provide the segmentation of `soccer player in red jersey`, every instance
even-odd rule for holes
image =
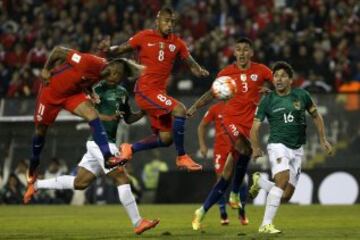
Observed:
[[[177,167],[193,171],[201,170],[202,166],[193,161],[186,153],[184,147],[184,128],[186,117],[186,108],[182,103],[168,95],[166,91],[167,83],[175,60],[178,56],[187,63],[192,73],[198,77],[205,77],[209,75],[208,71],[202,68],[193,58],[190,54],[183,40],[176,36],[173,32],[175,18],[174,13],[170,8],[163,8],[158,13],[156,20],[156,29],[143,30],[137,33],[126,42],[118,46],[111,46],[107,54],[116,56],[126,52],[137,50],[140,63],[146,67],[143,74],[137,81],[134,92],[136,102],[140,109],[146,112],[153,130],[154,134],[140,141],[133,144],[121,144],[121,156],[125,159],[131,159],[133,153],[149,149],[160,147],[167,147],[174,141],[178,156],[176,160]]]
[[[52,51],[42,71],[42,75],[44,83],[38,94],[34,116],[35,126],[35,133],[32,140],[32,156],[30,159],[30,166],[28,174],[28,188],[36,181],[36,169],[40,162],[40,154],[44,145],[46,133],[48,128],[55,120],[60,110],[65,109],[83,118],[88,121],[91,127],[94,140],[100,149],[104,159],[106,168],[111,168],[123,163],[122,159],[118,156],[114,156],[115,152],[111,152],[109,147],[107,135],[96,111],[93,105],[87,97],[84,91],[104,77],[113,78],[117,78],[119,74],[119,65],[122,59],[118,59],[108,62],[103,58],[91,54],[81,53],[75,50],[59,47],[55,47]]]
[[[203,206],[195,211],[195,217],[193,221],[193,229],[197,230],[201,227],[201,223],[206,213],[214,203],[218,202],[228,186],[230,182],[234,167],[236,173],[233,180],[233,187],[232,192],[237,193],[239,192],[240,185],[246,173],[248,163],[252,152],[250,143],[248,139],[254,116],[257,104],[260,98],[260,93],[265,81],[272,81],[272,73],[270,69],[262,64],[257,63],[250,61],[253,54],[253,43],[247,38],[241,38],[236,43],[234,47],[234,54],[236,58],[236,62],[226,67],[220,71],[217,77],[224,76],[230,76],[236,81],[237,87],[237,92],[235,96],[227,102],[224,112],[222,126],[223,132],[228,138],[232,145],[232,154],[228,156],[222,176],[213,188]],[[197,109],[209,103],[213,98],[211,91],[207,91],[203,96],[198,99],[188,111],[187,115],[191,116],[195,113]]]
[[[226,108],[226,102],[221,101],[211,106],[204,116],[198,127],[198,134],[200,149],[200,151],[203,157],[206,158],[208,150],[205,140],[205,136],[207,127],[213,122],[215,129],[214,148],[213,153],[214,167],[217,179],[220,179],[228,156],[231,152],[232,146],[230,139],[223,132],[223,128],[222,126],[224,111]],[[227,216],[226,209],[226,202],[225,195],[223,195],[218,202],[219,206],[221,221],[220,221],[223,226],[229,224],[229,220]],[[245,203],[242,203],[238,210],[239,218],[242,225],[248,225],[248,220],[245,211]],[[240,187],[239,194],[241,196],[242,202],[245,202],[247,198],[247,192],[248,184],[244,180]]]

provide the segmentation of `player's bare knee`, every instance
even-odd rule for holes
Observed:
[[[186,115],[186,108],[182,103],[178,103],[174,109],[173,108],[172,115],[175,116],[181,117]]]
[[[125,185],[123,184],[128,184],[130,183],[129,179],[126,174],[122,173],[118,174],[117,175],[112,177],[116,185],[116,186]]]
[[[74,189],[77,190],[83,190],[87,188],[88,187],[88,183],[87,182],[82,180],[83,179],[75,178],[74,183]]]
[[[47,131],[48,126],[46,125],[41,124],[37,124],[35,128],[35,134],[41,136],[45,136]]]
[[[159,135],[161,141],[164,145],[169,146],[173,143],[173,138],[171,133],[169,132],[164,132],[160,133],[160,137]]]
[[[285,192],[281,199],[281,203],[288,203],[290,201],[291,197],[292,196],[285,195]]]

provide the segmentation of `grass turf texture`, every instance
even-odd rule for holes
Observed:
[[[236,211],[228,208],[230,220],[230,225],[222,227],[219,223],[218,206],[212,208],[205,218],[203,231],[193,231],[191,227],[193,212],[200,205],[139,205],[142,216],[149,218],[159,217],[161,221],[157,228],[150,230],[139,236],[135,235],[130,222],[124,210],[118,205],[76,207],[72,206],[0,206],[0,239],[134,239],[138,238],[149,239],[261,239],[267,240],[272,239],[328,239],[360,239],[360,205],[348,206],[323,206],[317,205],[307,206],[285,205],[281,206],[275,221],[275,226],[284,232],[277,236],[258,234],[257,230],[262,219],[264,208],[260,207],[248,206],[247,210],[250,222],[249,226],[241,226],[237,218]]]

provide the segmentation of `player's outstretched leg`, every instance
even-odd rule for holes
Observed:
[[[226,207],[226,199],[225,195],[223,195],[218,202],[220,213],[220,224],[223,225],[228,225],[229,223],[228,214],[227,216]]]
[[[238,157],[237,158],[237,162],[235,168],[235,172],[232,183],[232,190],[230,194],[229,203],[230,206],[234,209],[238,209],[242,207],[241,204],[239,195],[240,187],[242,184],[247,171],[248,164],[250,160],[250,156],[238,153],[237,154],[233,154]]]
[[[124,169],[122,168],[118,168],[108,174],[109,176],[113,178],[117,185],[117,188],[120,201],[125,209],[134,227],[134,232],[137,234],[141,234],[146,231],[150,229],[155,227],[160,221],[159,219],[149,220],[141,217],[138,208],[134,195],[132,193],[131,188],[129,183],[129,179]]]
[[[239,219],[241,224],[244,225],[248,225],[249,223],[249,221],[246,215],[245,206],[246,206],[248,189],[248,183],[247,179],[244,179],[243,183],[240,188],[240,193],[239,191],[241,207],[238,210]]]
[[[173,137],[178,157],[177,155],[176,163],[177,167],[181,169],[183,168],[188,170],[191,171],[198,171],[202,170],[202,166],[194,161],[193,161],[189,155],[187,155],[184,146],[184,136],[185,130],[186,114],[186,110],[185,106],[181,103],[179,103],[174,109],[172,113],[174,117],[174,119],[172,129]]]
[[[202,207],[196,210],[192,224],[193,230],[199,230],[201,227],[201,223],[204,218],[207,211],[216,203],[217,203],[224,194],[226,190],[229,185],[230,181],[225,179],[224,177],[221,177],[212,189],[204,203]]]
[[[121,158],[129,160],[131,159],[133,154],[137,152],[155,148],[162,147],[168,147],[172,143],[171,141],[167,142],[163,142],[160,137],[159,134],[152,134],[152,135],[145,138],[139,141],[134,143],[135,144],[124,143],[120,145]]]
[[[25,204],[29,203],[33,197],[36,193],[38,189],[55,189],[59,190],[70,189],[76,189],[74,185],[75,178],[74,176],[66,175],[48,179],[40,180],[36,180],[33,184],[29,185],[24,195],[24,196],[23,200]]]

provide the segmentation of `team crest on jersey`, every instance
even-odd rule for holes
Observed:
[[[241,74],[240,77],[241,82],[242,81],[246,81],[247,79],[247,78],[246,74]]]
[[[159,42],[159,48],[163,50],[165,47],[165,43],[163,42]]]
[[[251,73],[250,78],[252,81],[257,81],[258,79],[258,75],[256,74],[252,74]]]
[[[174,52],[176,48],[177,47],[173,44],[169,44],[169,50],[172,52]]]
[[[296,110],[300,110],[301,108],[301,102],[299,100],[295,100],[293,103],[293,105]]]

